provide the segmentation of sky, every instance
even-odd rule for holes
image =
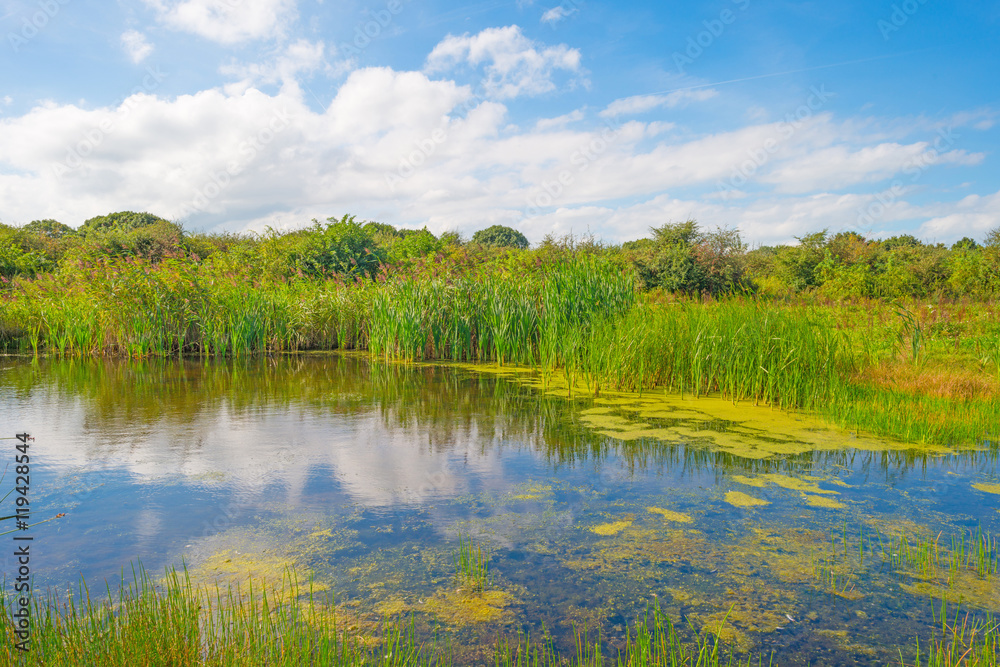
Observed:
[[[694,218],[705,228],[737,228],[750,245],[788,243],[813,231],[854,231],[877,239],[907,232],[933,243],[981,237],[1000,223],[1000,2],[922,0],[611,2],[592,0],[489,0],[464,4],[425,0],[0,0],[0,222],[17,225],[49,217],[75,227],[91,217],[121,210],[149,211],[200,232],[290,230],[345,213],[402,227],[464,234],[495,224],[512,226],[534,241],[571,234],[617,243],[646,236],[652,227]]]

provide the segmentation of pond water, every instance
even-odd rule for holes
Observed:
[[[979,616],[1000,609],[995,552],[984,554],[979,532],[997,534],[1000,524],[996,450],[927,448],[880,441],[830,428],[807,417],[713,398],[602,393],[595,399],[581,381],[571,392],[561,377],[539,378],[530,370],[382,363],[360,355],[320,354],[221,362],[0,359],[0,412],[9,436],[22,429],[33,434],[31,492],[35,518],[65,512],[67,517],[32,529],[35,587],[64,595],[84,577],[94,591],[140,562],[152,573],[184,563],[199,582],[253,576],[275,582],[288,568],[335,594],[340,614],[361,629],[388,619],[411,619],[421,631],[448,635],[464,661],[482,660],[498,636],[550,632],[558,648],[569,650],[576,629],[604,637],[611,651],[649,605],[657,604],[683,629],[717,628],[725,618],[723,637],[740,652],[777,656],[778,664],[887,664],[932,632],[934,608],[945,600]],[[453,559],[461,535],[487,550],[491,580],[485,593],[474,593],[457,579]],[[13,572],[12,549],[4,548],[4,573]],[[8,442],[0,463],[13,463],[13,441]]]

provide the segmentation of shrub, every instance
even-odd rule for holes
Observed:
[[[500,225],[494,225],[486,229],[477,231],[472,237],[472,241],[486,246],[499,247],[510,247],[520,249],[526,249],[529,245],[527,238],[520,232],[512,228]]]

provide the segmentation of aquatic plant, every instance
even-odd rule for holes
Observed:
[[[459,535],[459,549],[453,553],[453,561],[458,579],[465,586],[476,592],[481,592],[487,589],[490,581],[489,568],[490,553],[474,543],[472,538]]]
[[[132,569],[132,580],[113,592],[108,585],[108,598],[94,599],[83,582],[78,595],[64,600],[32,598],[33,625],[29,652],[19,652],[12,641],[5,641],[0,649],[2,664],[98,667],[157,665],[232,667],[242,666],[357,665],[377,664],[398,667],[448,663],[445,655],[422,645],[411,626],[386,626],[367,644],[339,629],[331,599],[316,595],[311,582],[306,588],[289,572],[279,587],[232,586],[212,589],[193,585],[186,570],[169,569],[163,582],[157,582],[140,566]],[[2,593],[4,636],[12,632],[12,596]]]

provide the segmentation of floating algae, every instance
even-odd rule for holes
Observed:
[[[1000,484],[974,483],[976,484],[972,484],[973,488],[986,493],[995,494],[1000,494]]]
[[[733,475],[731,480],[742,484],[759,488],[766,488],[768,485],[767,481],[757,478],[751,478],[740,475]]]
[[[632,525],[632,520],[622,520],[620,521],[606,523],[591,527],[589,530],[599,535],[606,536],[614,535],[622,531]]]
[[[461,626],[473,624],[492,623],[511,619],[507,608],[516,600],[511,593],[497,589],[475,592],[462,589],[449,588],[439,591],[425,601],[423,608],[437,617],[440,621],[453,626]]]
[[[806,504],[812,507],[817,507],[835,509],[845,508],[844,504],[827,497],[809,495],[805,495]]]
[[[807,493],[830,494],[839,494],[837,491],[821,489],[815,482],[810,482],[800,479],[783,475],[770,473],[762,476],[772,483],[785,489],[795,490]]]
[[[647,507],[647,512],[658,514],[671,521],[686,523],[690,523],[692,519],[689,515],[679,512],[669,510],[657,507]]]
[[[725,499],[727,503],[737,507],[748,507],[770,505],[769,501],[756,498],[741,492],[730,491],[726,493]]]

